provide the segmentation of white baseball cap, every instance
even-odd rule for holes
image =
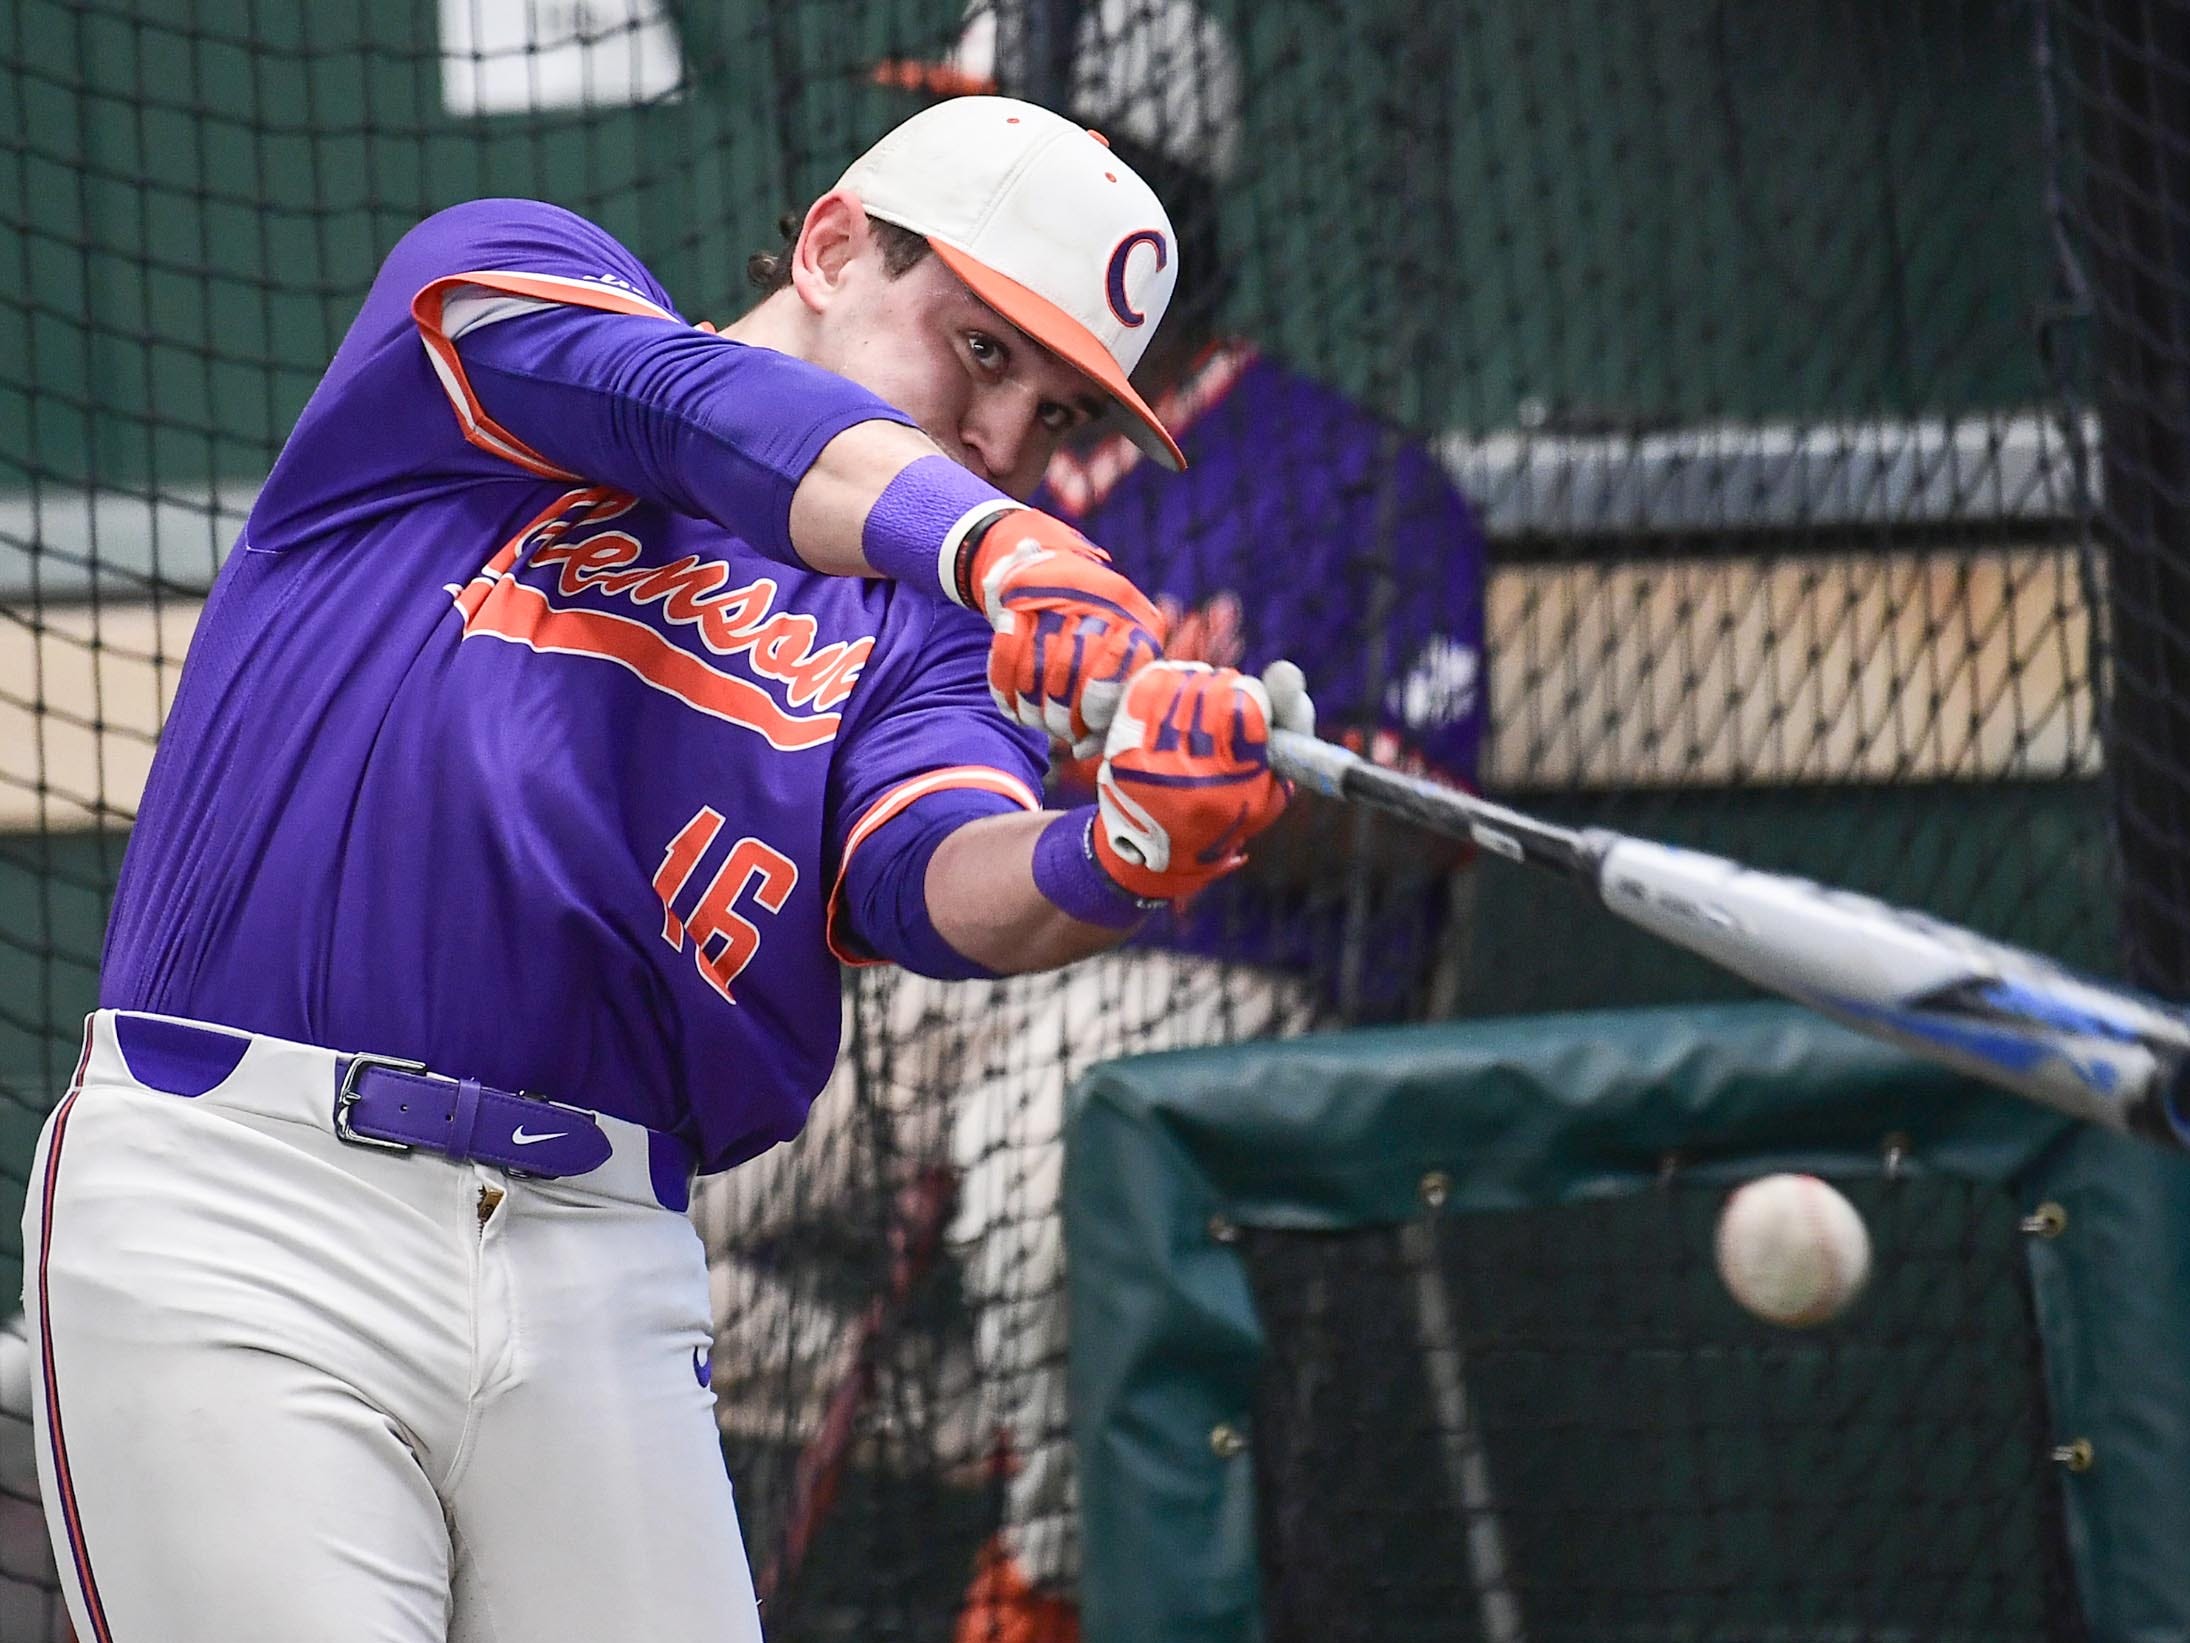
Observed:
[[[1031,337],[1081,372],[1115,403],[1120,427],[1150,456],[1175,472],[1185,465],[1179,447],[1129,381],[1168,306],[1177,280],[1178,239],[1159,199],[1098,135],[1031,102],[976,95],[942,102],[903,122],[851,165],[839,182],[871,216],[924,236],[937,256],[980,297]]]

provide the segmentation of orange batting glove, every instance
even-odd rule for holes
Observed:
[[[1098,822],[1093,841],[1097,862],[1123,889],[1143,899],[1178,900],[1245,863],[1245,844],[1282,814],[1292,790],[1269,766],[1267,751],[1271,726],[1313,734],[1314,710],[1299,669],[1287,661],[1273,664],[1261,681],[1232,669],[1165,660],[1141,669],[1129,682],[1108,733],[1097,777]]]
[[[1083,758],[1098,751],[1129,677],[1161,656],[1156,608],[1134,584],[1110,566],[1108,556],[1068,525],[1035,509],[1002,513],[987,529],[965,563],[960,590],[965,602],[986,614],[994,630],[988,672],[991,693],[1006,718],[1045,732]]]

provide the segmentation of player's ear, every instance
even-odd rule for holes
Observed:
[[[825,309],[842,287],[847,270],[871,247],[873,235],[863,206],[856,195],[840,187],[816,200],[806,215],[794,252],[791,284],[803,304],[816,314]]]

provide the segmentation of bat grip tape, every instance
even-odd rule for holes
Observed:
[[[1342,798],[1345,773],[1359,763],[1358,756],[1343,747],[1295,731],[1273,730],[1269,740],[1269,757],[1272,768],[1279,774],[1327,797]]]

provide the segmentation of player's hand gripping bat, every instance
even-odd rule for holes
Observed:
[[[1274,770],[1316,792],[1369,805],[1443,834],[1467,838],[1488,852],[1582,882],[1611,912],[1764,987],[1919,1056],[1939,1061],[2059,1111],[2179,1149],[2190,1149],[2185,1087],[2190,1075],[2190,1016],[2159,1001],[2070,973],[2043,958],[1910,911],[1713,856],[1597,829],[1565,829],[1443,786],[1385,769],[1327,742],[1276,730],[1268,752]]]

